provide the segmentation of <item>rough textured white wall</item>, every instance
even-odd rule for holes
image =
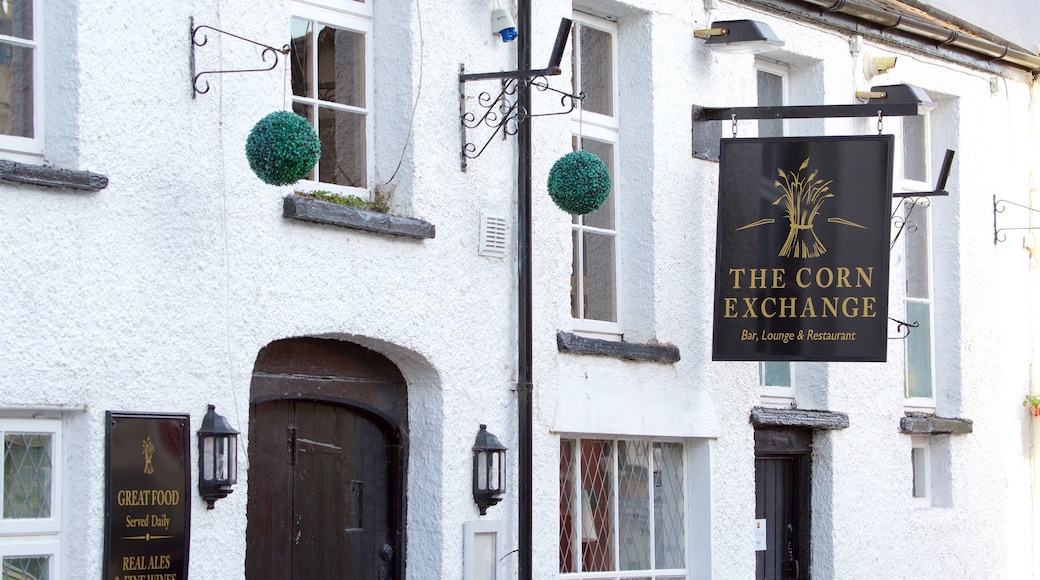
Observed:
[[[409,381],[408,578],[460,578],[463,522],[479,517],[470,496],[471,445],[481,422],[511,448],[513,482],[516,476],[516,260],[479,257],[476,252],[480,211],[504,214],[515,234],[516,139],[493,139],[484,154],[459,171],[458,66],[475,73],[515,68],[515,46],[488,33],[489,5],[484,0],[376,7],[376,183],[387,183],[400,161],[393,208],[437,225],[435,240],[413,241],[284,220],[280,203],[292,189],[267,186],[253,176],[242,153],[246,134],[261,116],[286,106],[284,71],[209,77],[210,93],[190,98],[188,19],[281,47],[288,34],[288,2],[258,12],[251,3],[226,1],[153,6],[145,16],[136,6],[110,2],[88,10],[64,10],[52,26],[69,33],[54,96],[48,98],[48,156],[54,163],[106,174],[110,187],[89,195],[0,185],[7,213],[0,236],[6,316],[0,317],[0,394],[3,406],[76,409],[67,414],[67,569],[96,576],[102,567],[104,410],[190,412],[195,431],[209,402],[242,431],[242,452],[248,443],[249,377],[257,352],[275,339],[307,335],[349,339],[382,352],[398,364]],[[748,17],[766,21],[788,45],[778,55],[808,87],[799,97],[819,103],[850,103],[854,91],[870,87],[846,36],[726,3],[709,14],[696,2],[636,0],[582,3],[592,13],[618,17],[622,46],[622,246],[627,340],[675,343],[683,356],[674,366],[559,354],[554,335],[569,330],[570,218],[555,207],[543,190],[549,168],[571,145],[569,116],[535,118],[533,155],[535,423],[535,578],[552,578],[558,569],[558,439],[560,432],[692,438],[691,460],[710,474],[710,490],[694,489],[710,521],[689,510],[693,577],[737,580],[753,575],[754,459],[749,410],[759,403],[757,364],[709,361],[718,165],[691,158],[690,105],[746,105],[754,103],[753,57],[714,54],[690,33],[717,20]],[[1030,87],[1013,73],[991,94],[988,73],[903,52],[896,70],[879,81],[920,85],[960,113],[941,129],[958,150],[948,198],[935,199],[939,270],[937,361],[941,414],[974,419],[975,432],[939,443],[951,477],[948,506],[917,509],[910,502],[909,436],[900,433],[903,344],[892,340],[886,364],[801,365],[798,404],[850,413],[850,429],[817,435],[814,459],[814,572],[817,577],[860,578],[884,570],[894,577],[1016,578],[1029,568],[1029,424],[1019,404],[1028,387],[1029,331],[1019,309],[1029,301],[1028,259],[1018,239],[992,244],[992,194],[1027,203],[1036,147],[1029,142]],[[199,499],[193,504],[191,576],[242,577],[249,470],[245,463],[236,492],[208,512]],[[196,54],[198,69],[255,65],[258,50],[214,34]],[[533,65],[546,63],[560,18],[571,15],[572,4],[560,0],[536,5]],[[515,548],[516,484],[486,518],[505,521],[507,550]],[[799,132],[872,133],[874,119],[821,121]],[[893,253],[892,316],[899,314],[902,257]],[[492,81],[466,85],[466,110],[475,110],[478,94],[498,88]],[[537,93],[534,113],[557,111],[559,98]],[[665,424],[660,411],[668,401],[691,412]],[[611,426],[602,420],[621,409],[631,414]],[[549,83],[568,91],[567,74]]]

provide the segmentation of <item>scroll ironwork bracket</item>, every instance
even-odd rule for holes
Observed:
[[[201,79],[204,75],[249,72],[263,72],[272,70],[278,66],[279,60],[279,54],[288,55],[290,51],[290,45],[285,45],[280,49],[267,45],[206,25],[194,26],[194,17],[190,17],[190,36],[191,48],[190,65],[192,80],[192,98],[199,94],[206,94],[210,89],[208,80]],[[196,60],[195,53],[196,47],[201,47],[208,44],[207,30],[244,41],[262,48],[261,59],[264,63],[268,63],[269,58],[273,59],[270,65],[263,68],[231,69],[227,70],[209,70],[196,72]]]
[[[562,71],[560,66],[572,23],[570,19],[562,18],[548,66],[542,69],[477,73],[466,73],[464,65],[460,64],[459,77],[461,156],[461,169],[466,172],[468,161],[480,156],[497,134],[501,134],[503,139],[517,133],[521,124],[532,117],[568,114],[576,108],[578,102],[584,99],[584,94],[573,95],[549,86],[547,77],[560,75]],[[553,113],[533,114],[520,104],[519,94],[532,88],[543,91],[551,91],[561,95],[561,104],[566,110]],[[466,82],[498,80],[502,86],[496,94],[486,91],[477,96],[478,113],[466,112]],[[467,131],[482,127],[491,129],[491,134],[478,149],[477,144],[468,140]]]
[[[892,214],[893,225],[896,229],[896,233],[891,242],[890,249],[894,249],[896,243],[904,229],[910,228],[910,232],[916,231],[916,226],[911,219],[913,211],[916,207],[928,207],[931,203],[929,197],[946,196],[950,195],[945,189],[955,152],[951,150],[946,150],[943,163],[937,179],[935,190],[924,192],[893,192],[893,197],[904,199],[903,204],[896,204]],[[900,205],[906,208],[906,213],[900,214]]]
[[[920,323],[917,321],[910,323],[891,318],[888,319],[897,324],[896,332],[902,335],[901,336],[889,337],[889,340],[903,340],[908,337],[912,329],[920,328]]]
[[[1006,241],[1006,234],[1001,233],[1010,230],[1035,230],[1040,229],[1040,226],[1024,227],[998,227],[997,218],[998,214],[1005,213],[1007,206],[1011,206],[1026,210],[1030,212],[1040,213],[1040,209],[1006,200],[1002,199],[997,199],[994,194],[993,199],[994,217],[993,221],[994,235],[994,245]]]

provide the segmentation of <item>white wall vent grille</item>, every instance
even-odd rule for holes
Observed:
[[[508,227],[506,219],[501,216],[482,212],[480,224],[480,234],[478,254],[484,256],[501,258],[505,256],[508,246],[507,233],[508,235]]]

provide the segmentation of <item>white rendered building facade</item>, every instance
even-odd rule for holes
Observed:
[[[533,579],[656,579],[835,578],[1022,578],[1034,574],[1034,422],[1022,399],[1040,391],[1040,284],[1034,232],[1040,200],[1040,57],[960,21],[955,25],[897,2],[870,2],[876,18],[904,15],[978,41],[946,43],[813,1],[554,0],[533,5],[530,38],[534,67],[548,62],[561,18],[574,21],[558,75],[539,77],[554,90],[532,90],[531,178],[532,546],[519,546],[518,335],[518,124],[479,123],[503,85],[499,78],[461,82],[458,74],[516,70],[518,43],[505,43],[489,28],[493,7],[518,13],[511,3],[365,0],[286,0],[264,8],[237,0],[150,5],[18,0],[0,5],[0,265],[0,425],[5,444],[0,578],[52,579],[101,577],[110,551],[106,412],[187,415],[188,572],[194,578],[511,578],[518,574],[518,551],[530,550]],[[903,84],[923,89],[936,105],[920,116],[716,122],[723,137],[894,135],[894,194],[935,189],[947,149],[957,152],[942,196],[893,198],[887,362],[714,362],[711,355],[719,163],[696,152],[692,107],[846,105],[873,86]],[[267,185],[251,171],[244,145],[257,120],[280,109],[301,114],[322,140],[322,156],[312,172],[293,186]],[[555,207],[544,185],[555,160],[579,148],[597,155],[612,173],[611,198],[596,212],[574,217]],[[197,432],[209,403],[238,430],[238,482],[211,511],[199,495]],[[483,423],[507,448],[505,494],[481,516],[471,493],[474,437]],[[785,44],[758,55],[714,52],[693,31],[744,18],[766,23]],[[327,204],[314,191],[373,201],[389,214]],[[889,56],[896,66],[870,72],[875,57]]]

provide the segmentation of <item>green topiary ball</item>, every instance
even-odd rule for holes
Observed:
[[[593,154],[583,150],[579,150],[566,154],[555,162],[549,173],[547,185],[550,197],[561,209],[572,215],[582,215],[590,213],[601,207],[608,197],[611,189],[611,180],[609,171],[600,158]]]
[[[250,167],[261,180],[271,185],[286,185],[294,183],[305,177],[319,160],[321,149],[320,140],[310,123],[304,118],[292,112],[282,110],[268,114],[255,125],[248,136],[246,143],[246,154]]]

